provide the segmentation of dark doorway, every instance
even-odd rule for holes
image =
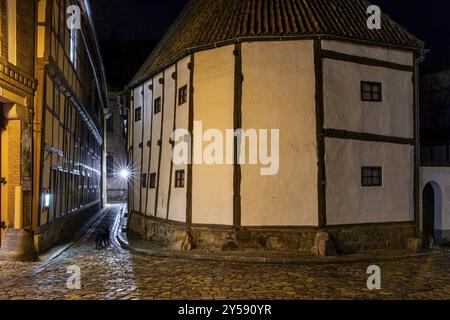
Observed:
[[[428,183],[425,188],[423,192],[423,237],[426,242],[430,237],[435,238],[435,194],[432,184]]]

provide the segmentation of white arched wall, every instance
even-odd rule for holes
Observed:
[[[421,167],[420,172],[420,228],[423,232],[423,203],[422,199],[425,186],[430,183],[433,188],[435,199],[435,228],[437,235],[437,241],[447,238],[450,239],[450,167]]]

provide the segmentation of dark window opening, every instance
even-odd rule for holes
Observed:
[[[151,189],[155,189],[156,187],[156,177],[157,179],[156,173],[151,173],[150,176],[149,186]]]
[[[186,85],[179,89],[178,101],[178,105],[181,105],[187,102],[188,86]]]
[[[107,132],[112,133],[114,132],[114,123],[112,115],[107,121]]]
[[[154,114],[157,114],[161,112],[161,97],[157,98],[154,102]]]
[[[111,155],[108,155],[106,160],[107,170],[107,177],[112,177],[113,175],[114,159],[115,158]]]
[[[361,84],[361,100],[364,101],[381,102],[382,100],[382,84],[377,82],[372,82],[362,81]]]
[[[147,188],[147,173],[143,173],[141,177],[141,182],[142,188]]]
[[[185,171],[183,170],[177,170],[175,173],[175,188],[184,188],[185,182]]]
[[[380,167],[363,167],[362,170],[362,186],[365,187],[377,187],[382,186],[382,168]]]
[[[135,110],[135,122],[140,121],[142,118],[142,111],[141,107],[137,108]]]

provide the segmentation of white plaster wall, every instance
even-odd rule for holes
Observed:
[[[421,230],[423,230],[423,211],[422,202],[423,192],[426,185],[430,183],[437,185],[441,192],[442,196],[442,211],[441,215],[435,215],[435,230],[450,231],[450,167],[420,167],[420,222]]]
[[[235,58],[233,54],[234,46],[227,46],[221,48],[195,53],[194,80],[194,121],[203,121],[203,130],[210,128],[219,129],[225,134],[226,129],[233,129],[234,74]],[[193,194],[192,207],[193,223],[232,225],[233,221],[233,165],[193,165]]]
[[[399,64],[408,65],[413,66],[413,55],[411,52],[394,49],[379,47],[363,45],[348,42],[329,40],[322,40],[322,49],[330,50],[346,54],[369,58],[387,61]]]
[[[326,138],[326,170],[327,184],[326,188],[327,220],[328,225],[397,222],[414,221],[414,203],[413,199],[414,191],[414,157],[413,146],[351,140],[332,139]],[[361,187],[361,168],[366,166],[381,166],[383,170],[383,187]]]
[[[140,206],[141,177],[141,155],[142,149],[138,147],[142,140],[142,120],[136,122],[134,117],[135,115],[135,110],[140,107],[142,107],[142,94],[143,86],[140,86],[134,89],[134,107],[132,111],[133,127],[133,157],[132,161],[134,174],[133,177],[133,182],[134,210],[139,212]]]
[[[158,141],[161,137],[161,128],[162,112],[159,113],[153,116],[152,136],[151,145],[151,154],[150,173],[158,173],[159,151]],[[158,97],[162,97],[163,89],[163,85],[159,83],[159,79],[163,77],[163,73],[160,73],[153,78],[154,90],[153,102],[152,103],[154,109],[154,102]],[[155,216],[156,214],[155,210],[156,198],[156,189],[149,189],[148,196],[148,202],[147,209],[149,214]]]
[[[407,72],[379,67],[368,66],[347,62],[325,59],[323,63],[325,128],[329,128],[382,135],[409,138],[413,138],[413,131],[414,91],[411,72]],[[361,101],[361,81],[382,82],[382,102],[367,102]]]
[[[244,43],[242,53],[244,78],[242,111],[244,129],[280,129],[280,166],[278,174],[271,176],[260,176],[260,165],[243,165],[241,190],[242,226],[318,226],[316,133],[315,106],[315,82],[313,41],[287,41],[285,42],[262,42]]]
[[[174,188],[175,178],[175,172],[178,170],[185,170],[185,179],[187,179],[187,165],[177,165],[173,164],[171,198],[169,206],[169,219],[172,220],[182,222],[186,222],[186,204],[187,180],[185,180],[185,188]],[[178,86],[177,90],[185,85],[189,88],[190,74],[190,70],[187,68],[190,61],[190,57],[187,57],[178,62],[177,70],[178,80]],[[176,107],[176,129],[188,129],[189,125],[188,123],[189,113],[189,91],[188,94],[188,101],[184,104]]]
[[[165,74],[164,99],[164,103],[162,107],[164,111],[163,132],[161,148],[162,152],[161,158],[159,187],[158,196],[158,202],[157,217],[163,218],[167,218],[169,185],[171,164],[171,155],[172,147],[170,143],[170,138],[173,130],[175,99],[175,81],[172,77],[172,75],[175,71],[175,66],[171,66],[170,68],[166,69]]]
[[[142,168],[141,172],[146,174],[148,172],[149,148],[147,145],[148,138],[150,134],[151,124],[150,126],[151,113],[150,115],[151,109],[149,103],[152,97],[152,94],[148,87],[151,81],[147,81],[142,88],[144,92],[144,96],[142,104],[143,106],[142,113],[143,137],[141,139],[143,146],[142,148],[139,148],[142,154]],[[142,180],[140,184],[141,186],[141,193],[140,197],[141,205],[141,212],[146,214],[146,207],[145,209],[146,201],[147,188],[142,188]]]
[[[153,90],[150,90],[149,86],[153,83],[151,78],[150,80],[146,82],[144,86],[145,97],[144,106],[145,104],[144,125],[143,153],[143,172],[147,174],[147,188],[143,188],[142,195],[141,203],[143,213],[148,214],[148,204],[147,206],[148,198],[148,192],[149,170],[150,154],[151,150],[147,143],[150,139],[150,136],[152,128],[152,115],[153,111],[152,106],[153,94]]]

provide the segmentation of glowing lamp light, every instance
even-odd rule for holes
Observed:
[[[121,178],[126,180],[130,177],[131,173],[130,172],[128,169],[123,169],[121,170],[120,170],[119,174]]]
[[[46,209],[50,208],[51,195],[47,193],[47,194],[44,195],[44,206]]]

